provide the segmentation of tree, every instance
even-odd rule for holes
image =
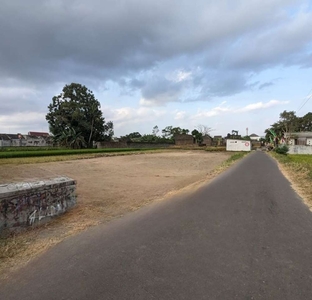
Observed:
[[[294,111],[289,111],[284,110],[281,114],[280,112],[280,120],[279,122],[283,131],[283,133],[289,134],[289,133],[298,131],[299,129],[299,120]]]
[[[64,141],[67,140],[66,145],[69,146],[68,141],[71,137],[77,136],[77,142],[73,143],[75,146],[80,148],[85,146],[92,147],[94,141],[110,140],[113,135],[113,122],[107,122],[106,124],[100,109],[100,103],[94,96],[93,92],[87,88],[87,87],[77,83],[72,83],[69,85],[65,85],[60,95],[52,97],[52,102],[48,107],[49,111],[46,116],[46,119],[49,123],[50,131],[58,141],[64,144]],[[67,139],[64,138],[67,134]]]
[[[203,140],[203,134],[196,129],[195,129],[191,132],[192,134],[192,135],[195,139],[198,144],[201,144]]]
[[[174,135],[177,134],[188,134],[189,132],[189,130],[187,129],[183,129],[179,127],[167,126],[162,131],[163,137],[170,139],[173,139]]]
[[[153,127],[152,135],[153,134],[154,136],[158,136],[157,135],[159,131],[159,129],[157,125]]]
[[[289,133],[294,132],[300,131],[300,120],[301,119],[296,116],[294,111],[289,111],[289,112],[285,110],[281,113],[280,114],[279,121],[276,122],[271,125],[271,127],[265,130],[265,138],[267,142],[275,143],[286,136],[286,140],[290,138],[290,137]]]
[[[209,135],[209,134],[212,130],[213,129],[205,125],[199,124],[197,127],[198,132],[200,132],[203,136],[208,135]]]
[[[124,141],[128,141],[137,140],[141,139],[142,135],[138,132],[133,132],[131,133],[120,137],[120,140]]]
[[[299,130],[302,131],[312,131],[312,113],[310,112],[303,116],[304,117],[299,118]]]

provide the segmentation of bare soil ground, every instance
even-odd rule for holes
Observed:
[[[8,240],[1,247],[2,252],[0,266],[1,277],[13,269],[22,266],[32,258],[49,247],[61,241],[68,236],[79,232],[90,226],[105,222],[135,210],[151,202],[163,199],[187,187],[194,189],[201,183],[207,181],[215,175],[214,170],[230,157],[230,153],[211,153],[204,151],[174,151],[166,152],[121,156],[105,157],[98,158],[33,164],[9,165],[1,165],[0,172],[0,183],[24,181],[30,181],[61,176],[67,176],[77,180],[78,205],[66,214],[41,227],[28,231]]]

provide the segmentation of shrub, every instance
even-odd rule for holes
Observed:
[[[286,155],[288,154],[286,153],[290,150],[289,149],[286,145],[283,145],[283,146],[275,148],[275,149],[274,151],[279,154]]]

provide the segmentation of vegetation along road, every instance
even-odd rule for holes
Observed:
[[[292,299],[310,299],[312,292],[312,266],[310,261],[312,253],[312,214],[279,170],[274,160],[263,152],[254,152],[211,182],[190,195],[176,196],[169,201],[156,203],[112,222],[105,226],[101,225],[90,229],[59,244],[31,263],[0,285],[0,293],[3,299],[35,299]]]

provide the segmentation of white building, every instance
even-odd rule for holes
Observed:
[[[312,132],[294,132],[292,133],[285,133],[284,136],[287,141],[288,139],[288,144],[291,145],[297,145],[308,146],[312,146]]]
[[[261,137],[256,134],[252,133],[254,134],[252,134],[248,137],[253,141],[259,141]]]

